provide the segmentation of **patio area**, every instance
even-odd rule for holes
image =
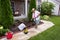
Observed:
[[[14,34],[13,38],[10,40],[27,40],[32,37],[48,29],[53,26],[55,25],[51,22],[49,21],[40,20],[44,23],[40,25],[39,24],[37,29],[33,28],[32,28],[28,30],[30,32],[28,34],[24,34],[22,30],[22,32],[17,32],[19,33]],[[6,40],[6,38],[2,38],[4,39],[0,39],[1,40]]]

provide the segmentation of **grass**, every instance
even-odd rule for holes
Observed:
[[[47,30],[35,36],[30,38],[29,40],[60,40],[60,16],[53,16],[49,19],[56,25]]]

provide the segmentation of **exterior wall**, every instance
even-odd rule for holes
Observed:
[[[24,14],[24,5],[25,3],[24,2],[16,1],[15,4],[15,10],[16,12],[18,9],[20,14]]]
[[[60,4],[59,6],[59,13],[58,11],[60,17]]]
[[[17,0],[12,0],[14,4],[14,7],[13,5],[15,13],[17,10],[19,13],[19,15],[24,14],[25,10],[24,11],[25,7],[24,8],[25,4],[25,1]]]
[[[19,10],[19,13],[22,13],[23,14],[24,9],[25,9],[25,12],[24,13],[26,14],[21,16],[16,16],[16,17],[14,17],[15,20],[18,20],[22,18],[27,18],[28,15],[28,10],[27,10],[29,6],[29,3],[28,2],[29,0],[26,0],[24,2],[20,2],[20,0],[11,0],[15,2],[15,5],[14,8],[15,8],[15,12],[18,9]],[[39,3],[40,3],[40,0],[39,1],[38,0],[36,0],[36,3],[38,8],[38,5],[40,5]],[[24,6],[23,6],[23,3],[24,3]],[[22,7],[22,8],[21,7]],[[25,8],[24,8],[25,7]],[[23,10],[23,11],[22,10]]]
[[[55,12],[51,14],[53,15],[58,15],[59,9],[59,3],[57,1],[53,0],[48,0],[49,1],[50,2],[52,2],[55,6],[53,12]],[[46,0],[42,0],[42,2],[47,1]]]
[[[53,12],[55,12],[51,14],[53,15],[58,15],[59,9],[59,5],[57,4],[55,4],[55,7]]]
[[[16,13],[17,9],[19,14],[18,16],[14,16],[14,20],[19,20],[23,18],[26,18],[27,17],[27,13],[28,9],[27,11],[28,7],[28,0],[12,0],[10,1],[14,3],[15,4],[11,4],[15,6],[12,6],[12,10],[13,8]],[[21,15],[20,16],[20,14],[21,14]]]
[[[38,6],[36,6],[38,10],[38,7],[40,7],[41,1],[42,0],[36,0],[36,4]]]
[[[19,3],[20,1],[16,2],[17,0],[12,0],[16,2],[16,5],[15,5],[15,10],[19,8],[19,10],[23,10],[23,11],[20,11],[22,14],[24,10],[25,9],[25,12],[24,13],[25,13],[25,16],[24,15],[23,16],[14,17],[14,19],[18,20],[17,19],[26,18],[28,16],[28,13],[27,12],[29,11],[27,9],[28,9],[28,6],[29,4],[28,4],[28,0],[25,0],[25,3],[24,4],[25,6],[24,7],[22,6],[23,5],[23,2],[22,3]],[[55,6],[53,11],[54,13],[52,13],[52,15],[58,15],[58,11],[59,11],[59,3],[57,1],[53,1],[53,0],[48,0],[49,2],[52,2]],[[36,0],[36,3],[38,8],[38,5],[40,5],[42,2],[47,1],[47,0]],[[21,7],[23,8],[21,9]],[[20,6],[18,7],[18,6]],[[20,7],[20,8],[19,8]],[[25,8],[24,8],[25,7]]]

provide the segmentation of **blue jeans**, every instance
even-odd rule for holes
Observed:
[[[37,26],[40,22],[40,20],[36,20],[34,21]]]

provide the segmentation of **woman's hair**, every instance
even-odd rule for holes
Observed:
[[[34,8],[32,8],[32,11],[36,9]]]

